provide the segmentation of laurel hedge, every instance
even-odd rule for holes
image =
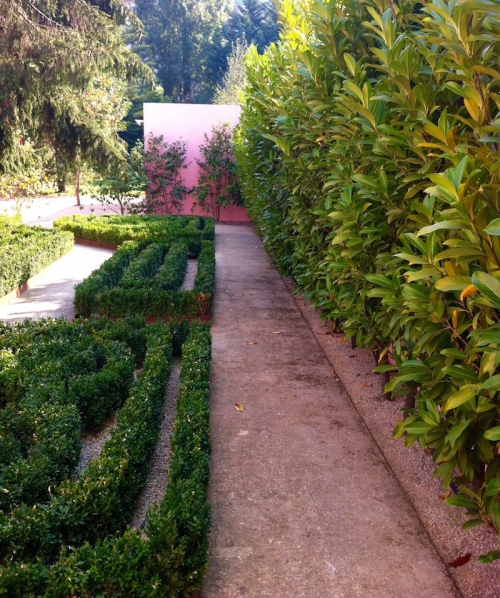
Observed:
[[[380,359],[379,373],[394,372],[384,391],[409,395],[404,420],[394,430],[409,446],[416,441],[432,452],[437,474],[444,482],[473,483],[474,490],[447,501],[470,509],[472,523],[492,522],[500,532],[500,238],[500,98],[500,8],[491,0],[436,0],[424,3],[413,0],[379,0],[375,2],[318,0],[303,4],[284,2],[281,8],[282,38],[261,56],[254,49],[247,60],[247,84],[235,151],[247,209],[280,271],[293,276],[298,289],[322,309],[325,315],[359,345],[374,348]],[[484,562],[500,557],[500,553],[483,556]]]

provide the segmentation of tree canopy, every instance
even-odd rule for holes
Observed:
[[[124,103],[125,92],[121,81],[142,80],[152,84],[155,75],[125,44],[132,37],[139,38],[142,34],[142,26],[136,16],[118,0],[0,0],[0,169],[3,171],[19,167],[23,158],[23,138],[36,139],[51,146],[71,161],[78,152],[95,161],[103,160],[111,154],[120,155],[124,151],[117,135],[118,124],[127,112],[128,104]],[[128,39],[123,36],[123,26],[128,28]]]

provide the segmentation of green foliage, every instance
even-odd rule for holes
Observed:
[[[138,495],[146,480],[149,462],[156,440],[161,418],[161,407],[164,401],[171,351],[171,337],[164,325],[157,325],[147,329],[147,350],[143,370],[123,406],[117,413],[117,422],[99,457],[91,462],[85,471],[75,480],[67,480],[52,489],[53,495],[44,508],[33,509],[30,504],[21,504],[11,511],[0,516],[3,532],[0,541],[0,555],[5,565],[9,563],[14,553],[17,558],[29,561],[33,559],[48,563],[54,559],[64,544],[80,545],[87,541],[95,541],[125,528],[135,508]]]
[[[39,552],[37,560],[16,560],[0,569],[0,592],[9,595],[41,595],[64,598],[69,595],[90,596],[105,595],[111,598],[122,596],[153,598],[188,596],[200,589],[204,572],[207,566],[208,533],[210,525],[210,508],[207,504],[210,448],[209,415],[210,334],[208,326],[189,324],[189,334],[184,324],[176,324],[175,334],[184,345],[176,423],[173,437],[169,481],[163,501],[149,511],[146,521],[146,541],[134,530],[127,530],[122,534],[103,537],[103,533],[88,533],[72,538],[70,546],[64,546],[54,562],[44,560]],[[148,334],[148,354],[139,386],[149,392],[143,395],[138,389],[128,411],[124,413],[116,443],[112,440],[105,447],[109,458],[98,461],[88,477],[95,475],[98,463],[108,475],[113,471],[114,449],[120,447],[122,459],[129,460],[134,456],[141,460],[134,472],[144,476],[143,445],[149,446],[163,397],[157,396],[158,382],[163,379],[169,352],[169,336],[162,325],[155,325]],[[125,505],[131,490],[113,476],[100,489],[105,498],[108,509],[119,486],[123,492]],[[74,496],[78,502],[78,492],[84,486],[92,493],[90,482],[87,478],[81,485],[73,482]],[[29,523],[32,534],[36,517],[50,519],[48,510],[41,516],[36,512]],[[99,505],[88,499],[86,506],[92,510],[104,506],[101,498]],[[101,537],[94,543],[82,542],[83,535]],[[97,323],[85,323],[111,330],[114,325]],[[75,526],[71,518],[72,506],[68,506],[70,527]],[[101,526],[106,515],[98,510]],[[86,510],[82,509],[80,516],[84,519]],[[62,496],[53,500],[64,500]],[[133,482],[132,493],[136,490]]]
[[[144,195],[146,183],[146,175],[144,169],[144,153],[142,144],[140,140],[130,152],[125,160],[112,165],[103,178],[94,180],[92,198],[115,212],[117,203],[121,215],[128,213],[138,213],[147,210],[144,201],[138,203],[137,199]]]
[[[226,206],[235,204],[239,205],[241,201],[241,191],[234,161],[231,130],[228,124],[221,124],[213,126],[210,137],[205,133],[205,143],[200,146],[201,159],[197,159],[199,170],[198,187],[194,189],[197,199],[196,204],[213,216],[216,221],[220,220],[221,209]]]
[[[73,247],[73,237],[70,233],[29,226],[18,226],[0,222],[0,297],[4,296],[57,259],[68,252]]]
[[[188,247],[185,241],[177,241],[172,243],[161,267],[158,272],[157,279],[158,286],[163,290],[178,290],[182,285],[186,273],[188,254]]]
[[[394,430],[409,446],[416,440],[433,452],[437,475],[448,485],[457,466],[461,483],[499,478],[497,423],[500,413],[499,374],[500,247],[498,243],[499,194],[499,146],[498,57],[500,52],[499,15],[490,2],[457,2],[438,0],[423,5],[415,0],[363,2],[354,0],[341,3],[312,1],[301,8],[288,1],[282,5],[283,42],[259,57],[254,49],[247,62],[248,85],[236,153],[246,204],[268,250],[282,272],[293,275],[299,289],[360,344],[376,349],[384,360],[390,357],[393,365],[382,365],[377,371],[394,370],[395,376],[385,388],[396,396],[414,390],[417,404]]]
[[[201,239],[214,240],[214,224],[212,219],[192,216],[169,216],[165,217],[149,216],[100,216],[75,216],[61,217],[54,222],[54,227],[62,230],[71,231],[76,238],[113,243],[119,245],[128,240],[142,242],[151,240],[168,244],[174,239],[186,239],[191,253],[197,253],[199,249],[199,243]]]
[[[203,103],[208,101],[213,92],[213,85],[207,65],[207,58],[215,40],[220,37],[222,27],[228,16],[231,2],[227,0],[205,0],[202,4],[196,0],[136,0],[134,10],[144,24],[146,36],[142,43],[135,46],[135,50],[147,63],[152,65],[167,96],[175,102]]]
[[[55,225],[71,230],[77,235],[102,240],[115,240],[123,237],[140,239],[140,241],[127,241],[99,268],[75,288],[75,312],[80,316],[89,317],[95,314],[116,318],[130,316],[191,317],[206,317],[210,314],[215,278],[215,253],[213,240],[214,234],[214,223],[212,219],[202,219],[194,217],[118,217],[90,218],[74,217],[60,219]],[[182,291],[178,290],[184,278],[188,254],[198,258],[198,272],[195,278],[193,291]]]
[[[0,71],[0,172],[16,171],[22,166],[23,156],[20,140],[31,139],[39,145],[50,147],[56,153],[58,173],[62,183],[69,166],[78,167],[81,162],[87,160],[102,166],[112,157],[124,160],[125,148],[118,136],[119,122],[129,109],[122,80],[141,80],[150,84],[154,82],[154,75],[127,46],[122,33],[122,25],[128,24],[131,35],[140,35],[141,25],[133,13],[118,1],[95,2],[91,0],[0,0],[0,13],[4,17],[0,26],[0,53],[2,60]]]
[[[156,137],[151,133],[147,141],[144,156],[145,171],[147,178],[147,206],[149,212],[171,214],[180,210],[189,190],[185,185],[182,170],[188,168],[185,163],[187,151],[187,142],[180,140],[169,143],[165,141],[163,135]]]
[[[143,119],[143,107],[144,103],[170,103],[170,99],[165,95],[161,85],[155,85],[153,89],[143,84],[133,84],[128,87],[127,92],[127,96],[131,104],[128,112],[123,122],[126,128],[119,133],[120,137],[126,142],[130,150],[140,142],[144,145],[144,136]]]
[[[216,87],[215,94],[212,102],[215,104],[226,105],[239,105],[239,96],[246,84],[245,57],[248,50],[248,45],[245,39],[241,40],[237,40],[234,44],[227,60],[227,70],[223,78],[221,85]]]
[[[162,263],[166,252],[166,247],[160,244],[152,243],[137,256],[124,271],[119,282],[119,287],[126,289],[140,288],[149,285],[154,277],[155,278]]]

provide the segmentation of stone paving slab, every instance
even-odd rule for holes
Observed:
[[[212,415],[212,447],[210,500],[213,505],[210,564],[202,593],[203,598],[357,598],[444,598],[459,596],[408,500],[340,383],[332,376],[331,367],[273,266],[269,264],[261,245],[249,226],[216,226],[216,292],[213,312]],[[243,406],[242,413],[233,407],[236,402]]]
[[[45,317],[65,317],[71,320],[74,316],[73,302],[74,294],[74,286],[88,276],[113,254],[114,251],[75,244],[71,251],[49,266],[37,275],[33,286],[22,295],[0,309],[0,320],[7,322],[22,321],[26,318],[38,319]]]

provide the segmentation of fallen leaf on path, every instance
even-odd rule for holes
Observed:
[[[372,385],[371,384],[361,383],[361,386],[365,388],[370,388]]]
[[[234,408],[235,406],[235,409],[239,411],[243,411],[243,406],[239,403],[235,403]]]
[[[272,331],[272,334],[281,334],[282,331]]]
[[[440,499],[444,501],[445,500],[449,497],[452,493],[451,489],[448,489],[448,490],[438,495]]]
[[[331,370],[331,375],[334,376],[336,376],[336,373],[334,369]]]
[[[471,557],[471,553],[469,553],[452,561],[448,563],[448,566],[453,567],[459,567],[464,565],[469,562],[469,561]]]
[[[247,341],[246,344],[249,345],[254,345],[258,344],[258,341]]]
[[[346,343],[348,339],[344,338],[340,338],[342,339],[338,339],[338,342]]]

